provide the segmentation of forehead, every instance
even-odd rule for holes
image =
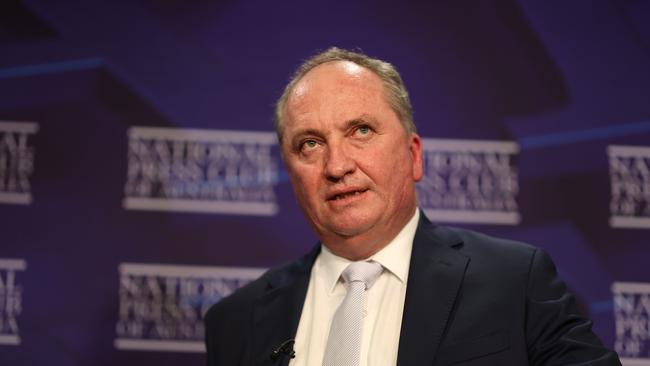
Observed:
[[[302,77],[290,93],[287,104],[286,112],[288,117],[295,117],[296,113],[300,114],[319,110],[328,107],[341,110],[341,106],[347,109],[374,103],[375,108],[379,105],[388,106],[384,97],[384,86],[382,80],[373,72],[352,62],[346,61],[334,61],[317,66]]]
[[[295,98],[300,96],[310,89],[326,86],[329,84],[348,84],[352,85],[359,82],[368,83],[372,83],[374,75],[378,79],[374,73],[369,70],[350,61],[332,61],[317,66],[305,74],[298,82],[290,95]]]

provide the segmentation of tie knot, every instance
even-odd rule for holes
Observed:
[[[361,282],[365,284],[366,290],[370,289],[383,270],[382,265],[376,262],[359,261],[357,262],[350,263],[343,272],[342,276],[346,283]]]

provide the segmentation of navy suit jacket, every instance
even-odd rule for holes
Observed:
[[[591,330],[591,322],[579,315],[573,297],[559,278],[550,257],[540,249],[524,244],[490,237],[474,232],[433,225],[421,214],[413,245],[401,330],[397,361],[398,366],[450,365],[620,365],[617,355],[605,348]],[[295,337],[309,282],[311,268],[320,250],[318,246],[301,259],[280,268],[272,269],[259,278],[213,306],[205,316],[207,357],[209,366],[262,365],[288,365],[289,357],[284,354],[273,360],[271,355],[282,343]]]

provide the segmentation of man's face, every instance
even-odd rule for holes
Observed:
[[[401,229],[413,214],[416,206],[415,184],[422,176],[420,139],[416,134],[408,134],[387,102],[382,82],[374,73],[351,62],[338,61],[320,65],[305,75],[295,86],[289,97],[284,116],[282,151],[298,203],[324,244],[336,254],[352,259],[360,259],[370,256],[387,244]]]

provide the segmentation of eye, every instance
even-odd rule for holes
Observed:
[[[303,141],[300,146],[300,147],[302,151],[307,151],[315,149],[318,145],[318,143],[317,141],[312,139],[308,139],[308,140]]]
[[[366,125],[362,125],[358,127],[357,128],[355,131],[356,134],[360,136],[367,136],[371,134],[372,130],[369,126]]]

